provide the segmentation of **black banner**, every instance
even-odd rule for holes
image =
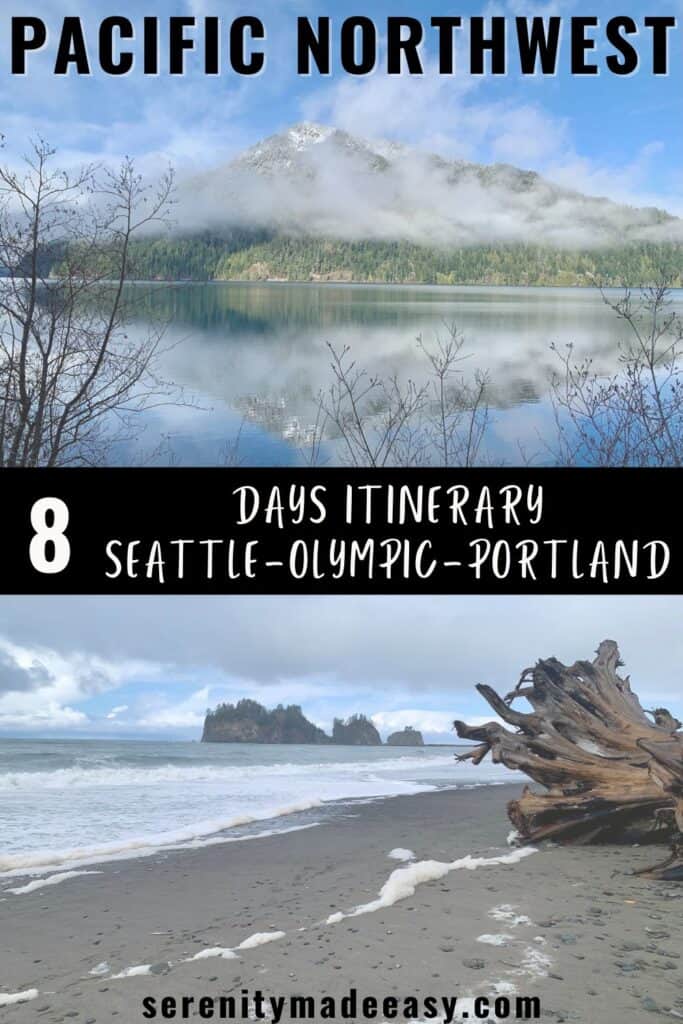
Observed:
[[[286,469],[116,469],[4,470],[2,476],[4,593],[252,593],[680,593],[683,589],[680,516],[672,498],[683,479],[679,470],[434,469],[406,470]],[[639,514],[646,496],[649,515]]]
[[[0,474],[2,493],[2,591],[6,593],[374,593],[683,593],[682,530],[675,496],[683,483],[680,470],[468,469],[349,470],[345,469],[130,469],[3,470]]]

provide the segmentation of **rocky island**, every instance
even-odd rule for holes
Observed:
[[[366,745],[381,745],[382,741],[377,729],[365,715],[357,714],[345,720],[335,719],[332,737],[307,719],[298,705],[279,706],[270,710],[254,700],[243,699],[234,704],[222,703],[213,710],[207,710],[201,742]]]
[[[368,718],[361,714],[356,714],[344,721],[334,718],[332,742],[336,744],[349,745],[382,745],[382,740],[376,728]]]
[[[278,706],[270,711],[254,700],[244,699],[234,704],[220,704],[212,711],[207,711],[201,742],[266,743],[319,744],[331,743],[330,739],[322,730],[307,719],[298,705]]]
[[[397,746],[424,746],[424,741],[421,732],[407,725],[403,730],[395,732],[389,735],[386,741],[388,745]]]

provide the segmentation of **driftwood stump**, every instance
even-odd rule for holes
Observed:
[[[616,642],[607,640],[600,644],[595,659],[566,666],[554,658],[540,660],[533,668],[525,669],[515,689],[502,699],[491,687],[481,684],[476,687],[495,712],[513,731],[496,722],[474,727],[458,720],[453,723],[459,737],[477,742],[478,747],[455,757],[478,764],[490,753],[493,761],[523,772],[545,789],[539,793],[526,786],[520,799],[509,802],[508,814],[523,843],[544,840],[589,842],[672,842],[672,854],[666,861],[642,873],[658,879],[683,880],[683,736],[680,722],[664,709],[644,712],[628,681],[616,672],[622,664]],[[525,698],[533,710],[527,714],[511,707],[517,698]]]

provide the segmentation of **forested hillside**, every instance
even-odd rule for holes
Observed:
[[[191,237],[162,237],[137,243],[132,255],[134,276],[145,279],[206,281],[215,280],[353,281],[360,282],[489,285],[587,285],[595,278],[608,285],[636,287],[666,280],[673,285],[683,286],[683,244],[632,243],[619,248],[571,250],[547,248],[541,245],[500,245],[454,248],[423,247],[408,242],[354,241],[237,232],[232,232],[223,237],[205,234]]]

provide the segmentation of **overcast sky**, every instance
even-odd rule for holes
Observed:
[[[250,79],[233,74],[207,78],[196,70],[200,62],[189,54],[187,76],[170,78],[163,65],[157,79],[133,73],[117,78],[106,77],[96,66],[97,24],[102,17],[115,13],[137,19],[142,15],[220,15],[226,23],[246,9],[230,0],[149,0],[142,9],[131,0],[121,0],[114,13],[106,0],[75,0],[65,8],[61,0],[33,0],[29,13],[45,18],[49,32],[48,46],[32,57],[26,77],[13,79],[8,70],[9,29],[0,33],[0,96],[7,153],[22,152],[28,135],[40,131],[70,159],[118,159],[125,151],[154,169],[169,159],[183,172],[220,164],[257,140],[303,119],[313,119],[374,138],[385,136],[450,156],[482,161],[502,161],[538,171],[574,189],[643,205],[655,203],[681,213],[683,138],[679,130],[683,101],[683,77],[680,28],[672,39],[672,69],[668,78],[650,75],[650,35],[642,32],[638,42],[644,54],[640,71],[625,79],[604,72],[605,45],[594,51],[604,70],[596,77],[570,79],[565,49],[557,77],[520,77],[517,61],[511,59],[506,77],[440,76],[434,73],[435,38],[429,32],[423,55],[427,71],[423,78],[388,76],[382,71],[357,79],[336,70],[330,77],[295,75],[294,33],[297,15],[330,15],[336,30],[347,15],[371,14],[381,30],[388,14],[427,17],[455,12],[448,0],[436,0],[427,8],[410,0],[377,0],[365,5],[349,0],[256,0],[247,10],[265,22],[267,62],[264,73]],[[521,3],[517,0],[466,1],[457,6],[458,15],[597,14],[603,25],[610,16],[629,14],[641,25],[644,14],[683,14],[683,0],[672,0],[657,12],[642,0],[624,6],[613,0],[599,0],[588,8],[578,0]],[[83,17],[94,71],[91,77],[55,77],[52,73],[61,20],[67,14]],[[2,0],[3,29],[10,15],[28,13],[20,0]]]
[[[554,655],[566,662],[591,658],[598,643],[607,637],[618,641],[633,685],[645,707],[663,705],[683,715],[680,665],[683,660],[683,598],[591,598],[545,597],[189,598],[169,597],[80,598],[0,597],[0,734],[52,736],[131,736],[199,738],[205,707],[247,695],[268,704],[299,702],[311,719],[328,728],[334,716],[361,711],[374,717],[382,733],[409,723],[423,729],[430,740],[450,739],[452,718],[488,719],[487,708],[473,689],[476,682],[488,682],[506,693],[517,681],[520,671],[541,657]]]

